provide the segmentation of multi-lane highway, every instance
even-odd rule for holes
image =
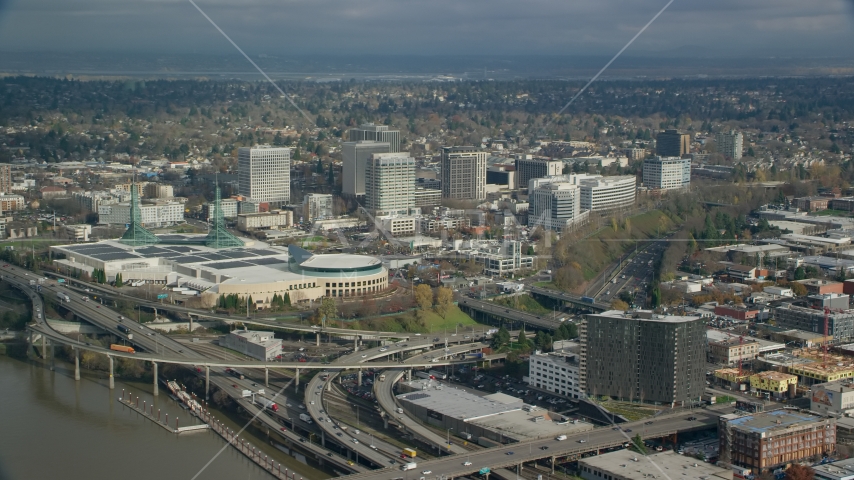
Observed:
[[[558,458],[575,457],[587,452],[620,446],[630,442],[632,437],[639,435],[643,438],[656,438],[680,432],[711,428],[717,425],[718,412],[701,410],[650,420],[622,424],[620,429],[603,428],[574,434],[567,434],[567,440],[559,441],[551,436],[493,448],[418,462],[416,471],[430,471],[432,476],[452,478],[475,474],[483,468],[493,469],[519,466],[521,464],[542,459],[550,459],[553,466]],[[374,471],[347,476],[348,479],[376,479],[391,480],[400,477],[400,470],[388,468],[383,470]]]

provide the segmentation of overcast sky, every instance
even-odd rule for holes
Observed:
[[[250,55],[353,54],[420,54],[429,55],[482,54],[612,55],[620,48],[666,3],[662,0],[197,0],[198,5]],[[854,0],[678,0],[627,50],[626,55],[854,57]],[[0,0],[0,51],[200,53],[234,53],[233,48],[187,0]]]

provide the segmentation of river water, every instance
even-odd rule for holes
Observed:
[[[73,379],[73,366],[57,362],[56,370],[52,372],[37,360],[19,360],[0,355],[0,480],[24,480],[36,478],[61,478],[65,480],[85,480],[115,478],[126,480],[149,480],[153,478],[192,479],[226,445],[222,438],[210,431],[174,435],[117,402],[124,389],[149,404],[154,400],[154,411],[168,416],[172,426],[178,416],[179,427],[199,423],[169,397],[167,389],[161,387],[159,398],[151,397],[151,385],[116,381],[116,389],[111,392],[107,387],[107,379],[95,373],[89,375],[84,369],[81,382]],[[273,479],[271,475],[229,446],[196,479]],[[242,435],[257,446],[263,446],[266,453],[305,480],[328,478],[330,474],[310,467],[275,449],[261,436]],[[218,415],[223,422],[234,428],[240,428],[239,419]]]

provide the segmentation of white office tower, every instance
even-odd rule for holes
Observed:
[[[368,123],[359,126],[358,128],[353,128],[349,130],[349,141],[353,142],[366,140],[389,143],[390,147],[389,152],[400,152],[400,132],[397,130],[388,130],[388,127],[384,125],[376,125],[372,123]]]
[[[238,151],[238,193],[255,201],[269,203],[273,206],[282,206],[290,203],[290,149],[282,147],[273,147],[266,145],[258,145],[253,147],[241,147]]]
[[[728,159],[735,160],[741,160],[743,148],[743,137],[741,133],[733,130],[728,133],[717,133],[715,138],[717,150],[718,152]]]
[[[365,178],[367,162],[371,155],[378,153],[389,153],[391,147],[389,142],[379,142],[371,140],[362,140],[364,141],[346,142],[342,144],[342,158],[343,162],[342,175],[342,194],[346,196],[356,197],[365,195]]]
[[[672,157],[655,157],[644,160],[643,167],[643,185],[649,189],[668,190],[686,188],[690,186],[691,168],[691,160],[686,158]]]
[[[375,153],[367,161],[365,180],[365,201],[367,209],[377,215],[406,215],[415,204],[414,196],[415,192],[415,159],[404,153]]]
[[[441,186],[443,198],[470,200],[484,200],[486,196],[487,154],[473,147],[443,147],[441,161]]]
[[[561,231],[568,228],[570,230],[579,225],[589,217],[589,211],[581,211],[581,192],[578,185],[570,182],[556,182],[537,186],[534,190],[529,190],[528,227],[542,226],[546,230]]]
[[[580,178],[579,183],[581,194],[581,209],[600,212],[630,208],[635,204],[636,192],[636,178],[633,174],[624,176],[592,176],[588,178]]]

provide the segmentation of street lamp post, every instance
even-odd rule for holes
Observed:
[[[447,448],[450,449],[450,431],[454,429],[453,428],[449,428],[448,430],[447,428]]]

